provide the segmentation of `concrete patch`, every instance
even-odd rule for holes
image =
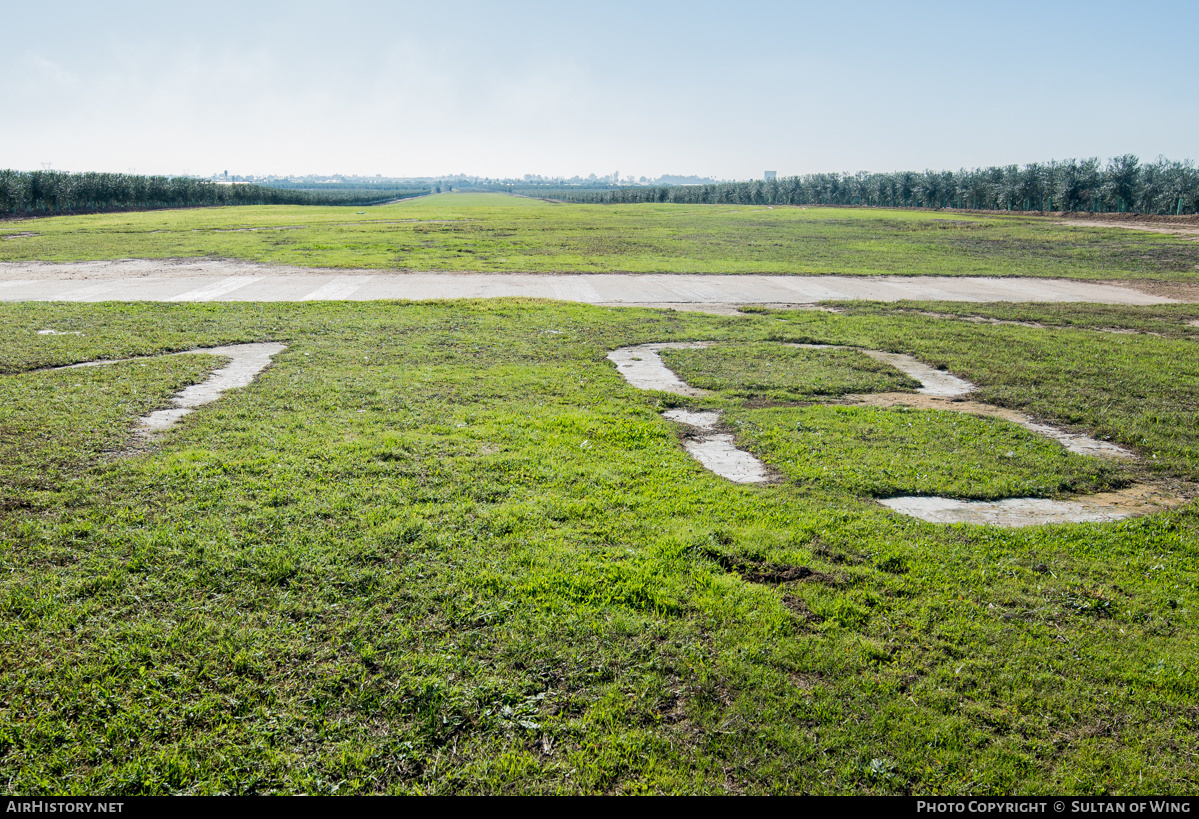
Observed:
[[[639,389],[658,390],[685,396],[701,396],[711,394],[707,391],[689,386],[664,364],[657,352],[663,349],[702,349],[709,345],[705,342],[676,342],[647,344],[621,348],[610,352],[607,358],[615,363],[619,372],[629,384]]]
[[[940,396],[928,393],[915,395],[907,393],[874,393],[874,394],[846,396],[846,402],[859,406],[884,407],[902,406],[917,409],[931,409],[964,413],[984,417],[995,417],[1017,424],[1034,433],[1048,437],[1063,445],[1068,450],[1082,455],[1124,459],[1135,459],[1134,453],[1115,444],[1098,440],[1081,433],[1072,433],[1049,425],[1036,422],[1023,413],[979,402],[962,400],[953,396]],[[913,373],[908,374],[920,381],[919,376]]]
[[[1147,485],[1138,485],[1127,489],[1064,500],[1033,498],[1012,498],[995,501],[968,501],[949,498],[908,496],[883,499],[879,502],[895,511],[935,523],[969,523],[1011,527],[1067,522],[1106,522],[1161,510],[1186,501],[1187,497]],[[907,355],[842,346],[792,343],[784,346],[811,349],[854,349],[890,365],[922,384],[917,393],[879,393],[846,397],[851,405],[883,407],[901,406],[958,412],[1006,420],[1057,441],[1071,451],[1085,456],[1133,459],[1136,455],[1120,446],[1036,422],[1022,413],[962,398],[976,388],[970,382],[929,366]],[[769,482],[767,468],[752,454],[735,448],[732,435],[718,432],[719,412],[675,409],[662,413],[665,418],[685,425],[694,431],[683,439],[684,448],[710,471],[740,484]],[[612,351],[607,357],[617,365],[618,371],[634,388],[660,390],[686,396],[711,394],[684,383],[657,355],[661,349],[704,349],[712,342],[674,342],[638,345]]]
[[[951,398],[964,395],[976,389],[973,384],[943,371],[937,370],[906,355],[869,350],[861,350],[867,355],[881,362],[888,364],[921,383],[918,393],[939,398]]]
[[[1109,511],[1081,502],[1028,498],[1017,498],[994,501],[967,501],[938,497],[913,497],[882,498],[879,502],[895,511],[933,523],[967,523],[1007,527],[1019,527],[1052,523],[1077,522],[1106,522],[1128,517],[1131,512]]]
[[[271,362],[272,357],[287,347],[279,343],[248,343],[207,348],[199,348],[167,355],[208,354],[230,358],[230,363],[212,372],[207,381],[186,387],[173,397],[171,408],[156,411],[138,419],[135,430],[145,436],[167,430],[196,408],[215,401],[227,390],[248,386]],[[67,369],[99,366],[159,356],[149,356],[125,359],[93,361],[51,369]]]
[[[167,301],[210,301],[224,296],[258,281],[260,277],[238,276],[232,276],[202,286],[168,298]]]
[[[957,398],[977,389],[973,384],[943,371],[938,370],[920,362],[908,355],[871,350],[839,345],[784,343],[784,346],[803,349],[839,349],[860,352],[894,368],[922,384],[917,393],[939,398]]]
[[[199,349],[190,352],[229,357],[230,363],[212,373],[206,381],[184,388],[171,399],[174,407],[154,412],[139,419],[138,430],[145,433],[155,433],[167,430],[196,408],[217,400],[226,391],[247,386],[269,365],[273,356],[285,349],[285,345],[277,343],[258,343]]]
[[[1082,496],[1067,500],[1020,498],[995,501],[966,501],[946,498],[913,496],[882,499],[880,503],[902,513],[934,523],[970,523],[1014,527],[1067,522],[1106,522],[1152,513],[1177,506],[1187,502],[1196,487],[1183,485],[1170,489],[1150,484],[1138,484],[1123,489]]]
[[[1135,459],[1135,454],[1115,444],[1098,440],[1084,434],[1067,432],[1048,425],[1035,423],[1024,417],[1012,418],[1017,423],[1030,431],[1049,437],[1057,441],[1070,451],[1081,455],[1125,459]]]
[[[367,276],[346,276],[337,278],[302,297],[300,301],[340,300],[347,299],[373,277]]]
[[[751,454],[735,447],[733,434],[716,432],[719,416],[717,412],[695,412],[683,409],[675,409],[663,413],[663,417],[690,427],[695,433],[684,438],[683,446],[693,457],[709,470],[731,481],[739,483],[759,483],[768,481],[766,466]]]

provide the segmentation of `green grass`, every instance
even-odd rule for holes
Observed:
[[[1005,421],[944,411],[824,405],[851,394],[901,391],[912,392],[920,383],[858,351],[846,349],[800,349],[770,342],[716,344],[702,349],[665,349],[659,355],[688,384],[719,393],[702,404],[725,411],[725,419],[738,431],[742,445],[772,465],[793,484],[818,489],[830,488],[860,496],[939,495],[970,499],[1059,496],[1063,493],[1120,488],[1131,481],[1128,471],[1118,464],[1072,454],[1056,443]]]
[[[817,350],[789,347],[776,343],[734,343],[699,349],[664,349],[660,354],[663,361],[691,386],[726,393],[730,396],[748,398],[763,397],[780,401],[810,399],[820,396],[840,396],[853,393],[911,391],[921,384],[891,367],[854,350],[832,349]]]
[[[933,304],[909,301],[899,301],[892,303],[870,302],[828,302],[841,310],[858,315],[873,315],[886,316],[913,313],[986,323],[1020,323],[1041,325],[1047,328],[1144,333],[1172,339],[1199,339],[1199,304],[1169,304],[1149,306],[1134,310],[1114,305],[1074,303],[1001,303],[978,304],[949,302]],[[1087,334],[1075,337],[1084,340]],[[766,308],[747,308],[753,311]]]
[[[784,480],[771,486],[734,485],[704,470],[678,445],[679,430],[659,413],[680,398],[626,386],[604,354],[638,342],[701,339],[766,349],[771,341],[814,341],[906,352],[982,384],[987,399],[1108,436],[1144,454],[1155,477],[1195,477],[1199,385],[1191,340],[952,322],[915,314],[780,312],[724,317],[513,301],[409,304],[11,304],[0,307],[0,448],[0,779],[11,794],[134,793],[1195,793],[1199,516],[1195,506],[1122,522],[1013,529],[932,525],[886,511],[871,495],[904,487],[951,493],[979,474],[991,491],[1058,491],[1061,476],[1097,474],[1097,461],[1058,455],[1011,426],[944,413],[778,405],[734,390],[781,385],[721,363],[733,391],[693,403],[721,407]],[[255,383],[195,412],[149,451],[119,456],[134,418],[201,374],[206,362],[196,355],[51,373],[37,367],[266,339],[289,345]],[[924,451],[929,471],[888,476],[878,451]],[[824,475],[788,464],[800,447],[840,466]],[[1014,464],[972,461],[996,446],[1014,450]],[[1145,311],[1125,307],[1115,318],[1138,322]],[[46,327],[82,335],[37,336]]]
[[[0,237],[0,261],[67,261],[129,258],[226,258],[310,267],[454,271],[592,272],[963,275],[1195,281],[1199,278],[1199,243],[1169,236],[1114,228],[1080,228],[1029,217],[845,208],[806,208],[729,205],[568,205],[497,194],[441,194],[384,206],[349,208],[285,206],[222,208],[62,217],[3,222]]]

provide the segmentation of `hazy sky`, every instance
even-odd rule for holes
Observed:
[[[482,176],[692,173],[722,178],[846,170],[942,169],[1128,153],[1199,161],[1199,2],[1171,2],[785,2],[486,2],[224,3],[30,2],[0,0],[0,167],[164,173],[433,175],[460,172]]]

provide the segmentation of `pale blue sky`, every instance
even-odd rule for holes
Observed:
[[[465,173],[489,176],[683,173],[738,178],[822,171],[951,168],[1121,154],[1199,160],[1199,2],[805,3],[608,2],[591,7],[563,2],[207,3],[190,9],[157,3],[0,2],[5,31],[0,52],[0,167],[125,171],[149,173],[354,173],[398,176]]]

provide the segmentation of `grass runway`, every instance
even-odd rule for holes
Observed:
[[[1199,278],[1199,241],[1112,227],[1076,227],[1028,216],[848,208],[810,208],[737,205],[572,205],[494,194],[453,193],[364,208],[274,206],[172,210],[16,220],[0,223],[0,261],[71,261],[117,259],[220,258],[306,267],[429,271],[703,273],[1002,276],[1195,283]]]

